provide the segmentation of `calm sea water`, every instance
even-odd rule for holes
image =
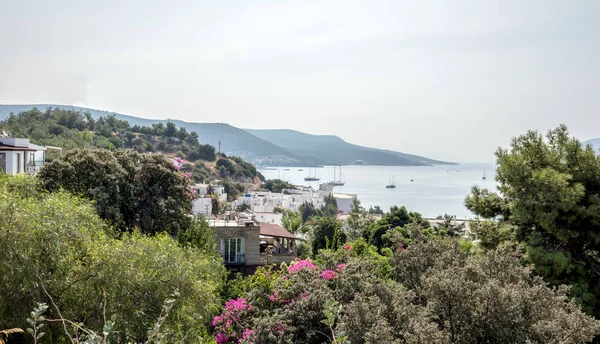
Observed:
[[[463,164],[451,166],[397,167],[379,166],[341,166],[342,180],[346,185],[334,188],[335,192],[356,194],[364,207],[379,205],[382,209],[386,210],[393,205],[406,206],[408,210],[418,212],[427,217],[434,217],[447,213],[462,219],[474,217],[463,205],[464,198],[470,193],[471,187],[475,185],[495,190],[496,188],[494,164]],[[304,182],[304,177],[308,176],[308,167],[299,172],[299,168],[286,168],[280,167],[273,170],[259,170],[268,179],[280,178],[296,185],[308,185],[318,190],[319,183],[332,181],[334,177],[334,166],[326,166],[316,169],[316,175],[322,179],[318,182]],[[386,189],[386,185],[391,182],[393,175],[396,189]],[[487,179],[481,180],[485,171]],[[340,178],[338,171],[336,180]],[[315,169],[310,172],[314,175]]]

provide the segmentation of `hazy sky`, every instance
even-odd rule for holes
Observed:
[[[548,130],[563,122],[581,139],[600,136],[600,0],[408,1],[311,1],[195,1],[114,1],[0,0],[0,103],[47,103],[79,105],[149,118],[172,118],[201,122],[225,122],[241,128],[289,128],[315,134],[335,134],[353,143],[457,161],[492,161],[495,148],[528,129]]]

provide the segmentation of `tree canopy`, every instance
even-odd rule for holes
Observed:
[[[465,201],[466,207],[483,218],[498,220],[494,222],[475,223],[474,234],[483,240],[489,249],[507,239],[513,238],[525,244],[528,262],[533,263],[538,274],[553,285],[568,284],[573,285],[573,295],[589,312],[600,316],[600,262],[598,253],[600,249],[600,159],[590,146],[583,146],[577,139],[569,137],[567,128],[563,125],[543,135],[533,130],[513,139],[509,149],[500,149],[496,152],[497,162],[497,180],[499,184],[499,194],[474,188],[472,193]]]
[[[165,231],[174,235],[189,226],[190,221],[188,215],[191,209],[191,197],[189,181],[175,169],[172,162],[157,154],[142,154],[131,151],[116,151],[85,149],[75,149],[65,154],[42,168],[38,176],[47,190],[52,191],[63,189],[83,196],[93,201],[99,215],[121,230],[128,231],[139,228],[145,233],[157,233]]]

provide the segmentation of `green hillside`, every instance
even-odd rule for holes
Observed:
[[[250,133],[296,154],[301,155],[313,156],[319,159],[324,160],[328,163],[342,164],[390,165],[393,166],[411,166],[452,164],[447,162],[438,161],[414,155],[391,151],[358,146],[347,142],[337,136],[327,135],[312,135],[292,130],[282,129],[245,129]]]
[[[182,126],[177,127],[173,122],[167,122],[165,126],[160,122],[149,125],[132,124],[113,115],[101,116],[95,119],[91,114],[73,110],[55,109],[43,111],[34,109],[9,115],[6,119],[0,122],[0,130],[8,131],[15,137],[29,138],[36,144],[62,147],[64,151],[76,148],[101,148],[110,150],[123,149],[131,149],[143,153],[158,152],[174,159],[181,158],[183,165],[180,170],[188,174],[196,182],[208,182],[217,178],[223,181],[229,194],[233,196],[239,191],[244,191],[242,183],[255,185],[264,179],[254,166],[240,158],[217,153],[214,146],[199,143],[199,134]]]
[[[149,126],[161,123],[165,125],[169,121],[175,124],[177,128],[184,127],[189,131],[197,132],[199,143],[207,144],[218,147],[218,142],[221,141],[221,151],[228,155],[238,156],[256,165],[289,166],[303,165],[308,166],[324,164],[324,161],[311,157],[305,157],[294,154],[282,148],[240,129],[224,123],[193,123],[176,120],[158,120],[141,118],[122,114],[74,106],[45,104],[34,104],[30,105],[0,105],[0,120],[7,118],[10,113],[17,113],[30,110],[35,107],[43,111],[49,108],[57,108],[74,111],[86,112],[96,119],[114,114],[118,119],[127,121],[130,125]]]

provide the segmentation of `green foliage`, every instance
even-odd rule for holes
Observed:
[[[364,242],[336,251],[322,251],[314,262],[302,261],[294,263],[286,270],[284,265],[280,277],[268,286],[271,294],[246,289],[242,305],[235,313],[235,322],[232,326],[237,329],[251,329],[260,343],[395,343],[584,343],[592,340],[600,331],[600,322],[585,314],[567,297],[568,288],[549,289],[541,279],[533,276],[529,268],[522,265],[521,252],[512,247],[493,250],[484,255],[469,256],[461,250],[459,242],[453,238],[423,240],[407,249],[398,249],[393,253],[392,264],[394,274],[391,280],[377,273],[372,263],[355,252],[369,246]],[[257,290],[266,290],[260,285]]]
[[[34,109],[10,116],[5,120],[0,122],[0,129],[8,130],[16,137],[30,138],[36,144],[62,147],[64,151],[80,148],[101,148],[109,150],[131,149],[141,153],[158,152],[170,155],[176,155],[191,162],[196,162],[197,168],[188,168],[194,181],[199,182],[207,179],[210,175],[210,171],[202,166],[204,161],[213,162],[216,158],[215,147],[205,144],[198,144],[198,134],[194,132],[190,133],[183,127],[177,129],[174,123],[168,121],[166,126],[161,123],[150,126],[130,126],[127,121],[120,120],[114,115],[104,116],[95,121],[89,113],[83,113],[75,111],[49,108],[44,112]],[[253,178],[265,179],[254,166],[236,157],[229,158],[223,157],[234,167],[222,177],[250,183]],[[56,157],[49,151],[46,158],[51,160]]]
[[[293,234],[297,234],[302,226],[302,217],[298,212],[289,210],[284,210],[283,215],[281,221],[285,229],[289,232]]]
[[[370,207],[368,211],[369,214],[373,214],[384,215],[384,211],[379,207],[381,206],[376,206],[374,207]]]
[[[110,152],[105,150],[75,149],[46,165],[40,170],[39,177],[48,191],[64,189],[93,200],[99,215],[123,231],[130,231],[137,227],[145,233],[157,233],[166,231],[174,235],[178,232],[187,228],[190,221],[187,215],[191,209],[191,196],[186,178],[174,169],[173,164],[160,155],[144,155],[131,151]]]
[[[261,185],[261,189],[265,189],[275,193],[280,193],[285,189],[297,189],[294,185],[282,180],[278,179],[270,179],[266,181]]]
[[[501,241],[513,237],[525,245],[528,262],[535,264],[535,271],[552,285],[569,284],[573,286],[573,296],[583,305],[587,311],[596,315],[600,314],[600,272],[600,260],[597,253],[600,249],[600,159],[590,147],[583,147],[577,139],[570,138],[566,126],[561,126],[548,132],[545,137],[533,130],[512,140],[510,149],[500,149],[496,152],[497,162],[497,179],[501,196],[486,190],[473,189],[472,194],[465,201],[466,207],[483,218],[498,218],[501,224],[495,225],[485,223],[475,228],[475,235],[489,248]]]
[[[447,214],[442,215],[444,216],[438,216],[437,219],[442,221],[433,228],[436,233],[442,236],[446,236],[459,237],[463,235],[465,227],[465,223],[460,224],[456,222],[456,216],[452,216]]]
[[[389,212],[384,215],[381,220],[371,223],[363,228],[362,236],[371,244],[375,246],[380,250],[386,247],[390,247],[395,243],[388,239],[392,236],[398,238],[408,238],[411,232],[418,231],[425,235],[432,235],[430,223],[426,220],[418,212],[409,212],[403,205],[402,207],[392,206]]]
[[[184,247],[168,235],[146,236],[139,233],[123,234],[118,238],[97,214],[93,205],[83,199],[72,196],[64,191],[48,193],[37,187],[37,179],[25,176],[0,176],[0,246],[4,248],[0,271],[0,328],[22,327],[34,302],[52,303],[43,289],[45,287],[59,308],[63,318],[81,321],[89,328],[101,329],[105,324],[103,314],[115,315],[118,320],[113,330],[119,332],[121,342],[130,341],[140,342],[146,339],[149,325],[159,318],[162,303],[178,290],[181,294],[160,331],[171,341],[181,338],[189,333],[188,342],[206,330],[206,320],[218,306],[217,299],[224,275],[224,269],[221,260],[214,257],[214,251],[209,254],[201,251],[196,246],[209,250],[210,244],[194,245],[199,241],[189,240],[190,244]],[[65,342],[64,332],[60,323],[47,323],[46,336],[53,342]],[[47,309],[48,317],[60,318],[55,309]]]
[[[354,199],[350,210],[349,217],[347,221],[347,232],[349,240],[356,240],[361,237],[363,232],[367,226],[372,226],[375,221],[374,217],[371,214],[361,207],[359,199]]]
[[[299,206],[299,211],[301,215],[302,221],[302,223],[306,223],[310,219],[312,218],[320,215],[320,211],[311,203],[313,202],[305,202]]]
[[[336,250],[346,242],[346,234],[342,231],[340,222],[335,219],[328,217],[320,217],[311,225],[312,229],[312,241],[311,248],[314,255],[321,249],[329,249]]]

